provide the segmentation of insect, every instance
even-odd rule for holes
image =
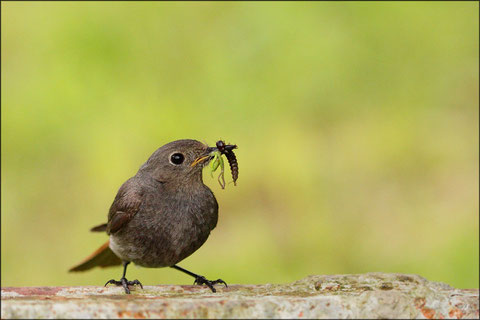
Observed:
[[[211,174],[213,177],[213,172],[220,166],[221,170],[220,174],[218,178],[219,183],[223,190],[225,188],[224,169],[224,164],[223,160],[222,155],[225,155],[229,163],[231,171],[234,184],[235,185],[238,178],[238,162],[234,153],[233,150],[238,147],[235,145],[227,145],[224,141],[220,140],[215,144],[218,150],[212,153],[214,157],[211,163]]]
[[[222,156],[222,153],[219,151],[214,151],[212,154],[214,157],[211,162],[211,171],[210,173],[213,178],[213,172],[216,171],[220,165],[221,171],[218,177],[218,181],[223,190],[225,188],[224,169],[224,164]]]

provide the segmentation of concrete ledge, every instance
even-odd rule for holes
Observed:
[[[431,282],[417,275],[369,273],[355,275],[318,275],[310,276],[290,284],[242,285],[230,285],[227,289],[217,285],[217,293],[211,293],[207,287],[191,286],[159,285],[133,289],[131,295],[125,295],[121,287],[6,287],[1,290],[1,319],[14,318],[430,318],[464,318],[479,319],[479,289],[456,289],[442,283]]]

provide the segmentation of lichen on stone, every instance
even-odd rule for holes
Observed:
[[[177,286],[173,285],[145,286],[143,290],[139,288],[132,288],[132,295],[125,295],[122,287],[46,287],[2,288],[2,304],[1,315],[2,319],[13,318],[443,318],[479,318],[478,290],[466,290],[456,289],[442,283],[431,282],[417,275],[374,273],[361,274],[329,275],[313,275],[294,282],[285,284],[241,285],[217,286],[217,293],[212,293],[206,286]]]

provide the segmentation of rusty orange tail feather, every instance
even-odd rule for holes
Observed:
[[[109,247],[109,241],[104,244],[93,253],[89,256],[83,261],[69,270],[69,272],[85,271],[98,266],[102,268],[112,266],[121,265],[122,261],[121,259],[117,257]]]

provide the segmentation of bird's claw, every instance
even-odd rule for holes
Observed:
[[[213,286],[216,284],[224,284],[226,288],[227,286],[226,282],[221,279],[213,280],[207,280],[205,277],[201,276],[197,276],[195,279],[194,284],[202,285],[203,284],[207,285],[212,291],[212,292],[216,292],[216,290]]]
[[[130,291],[129,286],[139,285],[143,290],[143,285],[141,284],[139,280],[128,281],[126,278],[121,278],[120,281],[115,281],[117,280],[112,279],[106,282],[104,286],[106,287],[109,284],[113,284],[117,286],[122,286],[124,289],[126,294],[130,294]]]

